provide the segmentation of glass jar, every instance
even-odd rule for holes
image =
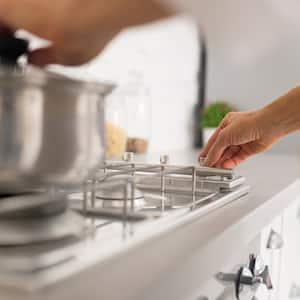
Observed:
[[[150,139],[151,131],[151,102],[149,90],[144,84],[142,76],[140,72],[136,71],[132,71],[129,75],[130,80],[126,88],[126,106],[128,122],[127,125],[127,144],[126,151],[141,154],[146,153],[148,148]]]
[[[122,93],[118,87],[111,95],[106,98],[105,113],[105,122],[106,144],[106,159],[120,159],[126,151],[127,139],[127,116],[123,93]]]

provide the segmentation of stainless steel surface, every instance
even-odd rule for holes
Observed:
[[[123,156],[123,160],[129,162],[133,161],[134,157],[134,153],[130,152],[125,152]]]
[[[272,229],[269,236],[267,243],[267,248],[270,249],[274,250],[277,249],[281,249],[284,245],[283,237],[277,232]]]
[[[232,288],[234,289],[234,293],[232,293],[231,297],[227,297],[227,293],[225,293],[225,299],[233,299],[242,300],[246,299],[248,300],[252,299],[253,296],[255,292],[255,289],[251,288],[256,286],[256,282],[253,282],[253,275],[249,269],[250,268],[244,267],[240,267],[238,271],[235,273],[223,273],[221,272],[217,274],[217,281],[218,279],[221,283],[225,283],[228,285],[229,283],[228,291],[232,290]],[[235,294],[234,296],[232,295]]]
[[[67,208],[67,199],[65,193],[59,192],[55,192],[54,196],[52,192],[37,192],[33,193],[30,193],[10,196],[0,197],[0,218],[22,218],[27,217],[31,218],[35,217],[48,216],[64,212]]]
[[[166,154],[160,156],[160,163],[163,164],[168,164],[170,160],[170,159],[169,155],[164,155]]]
[[[97,191],[96,194],[96,198],[100,200],[114,201],[122,201],[123,203],[124,195],[123,190],[108,190],[102,189],[104,190]],[[141,190],[135,189],[133,195],[131,195],[131,191],[127,191],[127,199],[129,200],[134,199],[132,200],[143,199],[144,197],[144,196],[142,192],[140,191]]]
[[[112,85],[101,83],[92,83],[74,80],[34,67],[29,66],[23,70],[18,70],[13,67],[0,65],[0,193],[12,193],[30,189],[35,187],[56,185],[65,187],[80,184],[104,159],[104,96],[112,90]]]
[[[272,285],[269,269],[269,267],[265,265],[262,259],[259,255],[255,256],[256,255],[252,254],[250,256],[249,268],[251,271],[253,275],[253,280],[257,282],[257,283],[264,284],[268,290],[274,289],[273,288],[273,283]]]
[[[120,188],[117,187],[116,190],[106,189],[105,188],[97,191],[95,191],[95,196],[97,201],[93,207],[102,208],[122,208],[124,204],[124,191]],[[129,206],[131,205],[130,202],[132,196],[133,196],[134,208],[137,209],[143,208],[145,204],[144,195],[139,189],[135,189],[133,195],[129,189],[127,192],[127,199],[129,200],[127,204]],[[71,195],[72,202],[75,209],[76,203],[73,202],[81,203],[84,199],[82,193],[76,193]],[[81,206],[78,206],[78,210],[79,208]]]
[[[243,178],[236,176],[232,171],[220,170],[191,166],[176,166],[165,164],[155,164],[135,163],[129,156],[129,161],[106,162],[81,186],[67,191],[69,207],[64,211],[53,215],[45,214],[35,218],[8,217],[0,221],[0,270],[11,273],[23,282],[18,288],[28,289],[32,283],[42,287],[44,283],[40,280],[46,278],[49,283],[57,282],[57,273],[62,274],[63,278],[74,275],[74,270],[83,270],[86,265],[90,266],[111,254],[119,251],[119,247],[128,245],[137,238],[142,238],[158,229],[167,228],[171,224],[180,225],[182,221],[189,222],[194,218],[198,218],[230,202],[241,198],[249,192],[249,187],[244,184]],[[48,204],[39,194],[39,198],[29,199],[27,206],[17,199],[9,204],[3,205],[3,213],[12,213],[18,211],[29,211]],[[11,245],[12,253],[6,252],[6,244]],[[53,205],[60,202],[58,198],[53,198]],[[5,280],[0,275],[0,284],[6,284]],[[54,197],[61,194],[53,189]],[[17,196],[24,200],[28,196]],[[80,216],[74,212],[79,212]]]
[[[250,270],[246,267],[241,267],[237,273],[223,273],[221,272],[217,274],[217,279],[221,282],[223,282],[231,285],[231,288],[234,288],[235,292],[235,296],[229,297],[232,299],[242,300],[243,299],[252,299],[253,296],[255,292],[256,291],[248,287],[254,287],[258,284],[253,280],[253,276]]]
[[[14,247],[9,247],[9,252],[7,248],[0,248],[0,269],[9,272],[20,273],[24,274],[29,273],[40,271],[50,267],[54,267],[69,261],[75,257],[76,253],[82,249],[82,245],[78,239],[72,237],[62,240],[57,240],[49,242],[29,245]]]
[[[46,218],[27,218],[19,219],[21,218],[1,219],[0,222],[0,246],[16,246],[60,240],[69,237],[75,236],[79,237],[84,235],[87,231],[87,227],[83,218],[71,211],[68,211],[62,214],[56,215]]]
[[[213,168],[188,166],[180,166],[168,165],[169,156],[165,155],[160,157],[160,164],[153,164],[135,163],[130,153],[126,153],[122,161],[112,162],[107,162],[85,186],[86,190],[81,193],[75,193],[69,197],[73,199],[73,207],[87,214],[105,217],[109,216],[133,219],[140,219],[155,218],[171,214],[176,211],[185,212],[185,213],[195,209],[202,210],[206,213],[211,210],[243,196],[249,192],[249,187],[244,184],[244,177],[236,176],[232,170],[217,169]],[[134,200],[134,199],[143,197],[142,203]],[[79,199],[82,203],[78,203]],[[77,198],[77,203],[74,202]]]
[[[265,285],[268,290],[274,289],[271,281],[270,274],[268,266],[264,265],[262,259],[258,256],[251,254],[249,260],[249,264],[240,267],[237,273],[229,273],[219,272],[216,276],[217,280],[222,283],[222,282],[232,284],[234,284],[235,288],[235,295],[237,300],[241,299],[242,292],[247,292],[243,294],[248,299],[252,299],[258,289],[261,285]],[[250,286],[250,290],[246,288]],[[252,294],[248,292],[251,290]]]

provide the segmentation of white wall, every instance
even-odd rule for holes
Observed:
[[[107,48],[102,54],[87,65],[79,68],[61,68],[56,66],[55,69],[71,74],[80,78],[84,77],[97,80],[102,79],[115,81],[120,85],[126,84],[130,70],[135,69],[142,71],[145,85],[149,87],[152,106],[152,124],[150,150],[154,152],[185,149],[192,146],[192,121],[191,117],[193,108],[196,102],[197,92],[196,76],[198,69],[198,32],[194,22],[185,17],[178,17],[146,26],[128,30],[120,34]]]
[[[152,104],[152,124],[150,150],[157,151],[179,150],[192,146],[191,117],[197,94],[196,76],[198,68],[198,54],[197,29],[194,22],[186,18],[174,18],[169,20],[138,28],[129,30],[121,34],[91,66],[91,73],[97,72],[106,78],[115,80],[121,85],[126,82],[129,71],[134,68],[142,71],[145,83],[149,87]]]

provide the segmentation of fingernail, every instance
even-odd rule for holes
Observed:
[[[205,161],[206,157],[200,156],[198,159],[200,166],[204,166]]]

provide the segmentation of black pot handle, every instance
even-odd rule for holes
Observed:
[[[2,64],[16,64],[19,57],[27,53],[29,45],[28,41],[24,39],[18,38],[11,34],[0,34],[0,60]]]

